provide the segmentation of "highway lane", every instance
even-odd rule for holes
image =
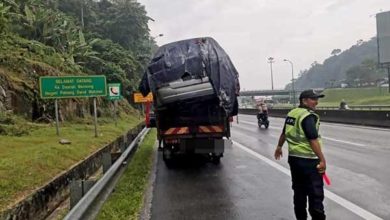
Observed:
[[[239,115],[239,124],[233,123],[232,132],[232,139],[235,143],[232,148],[226,149],[224,158],[219,166],[208,163],[201,162],[196,158],[184,158],[176,169],[167,169],[163,163],[160,154],[157,163],[157,170],[152,205],[152,219],[294,219],[293,215],[291,181],[288,175],[287,152],[285,148],[285,157],[280,161],[275,161],[272,157],[283,123],[283,119],[277,118],[271,118],[271,127],[267,130],[257,128],[255,116]],[[329,198],[325,199],[326,211],[329,219],[373,219],[377,216],[384,219],[390,219],[389,169],[385,169],[390,165],[388,161],[390,150],[386,140],[389,135],[389,130],[325,123],[321,123],[321,131],[324,138],[325,152],[328,163],[328,174],[332,180],[332,186],[326,187]]]
[[[163,163],[161,153],[158,155],[156,181],[154,185],[151,219],[167,220],[178,219],[242,219],[287,220],[294,219],[291,184],[289,177],[285,174],[276,170],[264,161],[257,159],[236,146],[227,149],[221,165],[216,165],[199,161],[199,158],[183,158],[176,169],[167,169]],[[327,214],[329,219],[357,220],[361,218],[343,207],[329,200],[327,207],[331,208],[332,212]]]
[[[321,134],[324,140],[324,150],[328,165],[328,174],[332,180],[332,185],[326,188],[340,196],[367,210],[380,216],[385,219],[390,219],[390,156],[390,145],[387,140],[390,134],[390,129],[380,129],[367,127],[344,125],[322,122],[320,128]],[[282,129],[284,120],[281,118],[271,118],[271,124],[270,129],[266,130],[257,128],[255,116],[245,115],[239,115],[239,124],[233,124],[233,130],[232,135],[233,139],[248,146],[253,150],[271,159],[275,147],[279,136]],[[289,168],[285,157],[280,163],[283,167]],[[287,157],[287,148],[285,152]]]

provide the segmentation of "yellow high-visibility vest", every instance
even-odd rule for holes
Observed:
[[[290,157],[291,156],[314,159],[318,158],[311,148],[310,143],[305,134],[301,124],[304,119],[311,114],[315,115],[317,117],[316,128],[319,133],[319,115],[318,115],[312,111],[305,108],[295,108],[288,113],[286,120],[285,129],[285,133],[286,139],[288,143],[289,153]],[[322,148],[322,142],[319,134],[319,143]]]

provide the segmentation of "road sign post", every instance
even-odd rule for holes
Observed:
[[[137,92],[133,94],[134,102],[135,103],[140,103],[153,102],[153,97],[152,93],[150,93],[146,96],[144,97],[142,94],[142,93]]]
[[[114,115],[113,115],[115,123],[115,126],[117,126],[117,100],[119,100],[123,98],[121,95],[121,84],[119,83],[112,83],[108,84],[108,99],[113,101],[114,103]]]
[[[58,117],[59,119],[58,114],[58,101],[59,100],[55,99],[55,112],[56,128],[56,135],[59,136],[59,121]]]
[[[94,121],[95,133],[95,137],[98,137],[97,124],[97,110],[96,97],[93,98],[94,114]]]
[[[390,64],[387,68],[388,74],[388,91],[390,94]]]
[[[106,77],[103,75],[96,75],[94,76],[45,76],[39,78],[40,91],[40,95],[42,99],[55,99],[56,129],[57,136],[59,135],[58,104],[58,99],[70,98],[89,97],[94,97],[94,109],[95,137],[97,137],[97,116],[96,97],[101,96],[107,96],[107,90]]]
[[[145,110],[145,123],[146,127],[149,127],[150,118],[150,114],[149,116],[150,112],[151,102],[146,102],[145,105],[146,109]]]
[[[142,112],[146,113],[145,114],[145,121],[147,125],[149,123],[149,119],[150,107],[152,106],[150,106],[153,101],[153,97],[152,93],[150,93],[146,96],[143,96],[142,93],[141,93],[138,92],[133,94],[134,102],[135,103],[141,103],[142,105]],[[145,108],[146,106],[146,112],[145,110],[144,106]]]
[[[117,126],[117,100],[114,100],[114,116],[115,126]]]
[[[388,91],[390,94],[390,11],[385,11],[387,12],[383,12],[376,14],[377,34],[377,42],[378,58],[378,62],[380,66],[387,69],[388,73]]]

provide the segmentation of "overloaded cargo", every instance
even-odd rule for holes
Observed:
[[[140,87],[140,91],[146,96],[151,90],[156,100],[155,107],[158,109],[162,109],[173,103],[179,103],[199,101],[199,102],[217,98],[218,103],[225,111],[227,115],[232,116],[237,114],[238,107],[237,102],[237,97],[240,88],[238,78],[238,73],[227,54],[214,39],[208,37],[206,38],[197,38],[175,42],[160,47],[153,57],[143,77]]]
[[[180,153],[192,153],[210,155],[213,162],[218,162],[223,155],[225,146],[232,143],[226,139],[230,137],[229,118],[237,114],[238,110],[237,97],[240,89],[237,71],[226,53],[214,39],[208,38],[197,38],[175,42],[160,47],[155,54],[147,68],[140,85],[140,90],[145,97],[151,90],[154,97],[154,112],[156,116],[156,125],[158,133],[158,138],[163,145],[163,158],[167,165],[171,163],[173,156]]]

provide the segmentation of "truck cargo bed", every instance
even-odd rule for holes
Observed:
[[[210,99],[202,101],[197,98],[193,99],[190,99],[185,102],[176,102],[166,105],[164,109],[160,109],[156,111],[157,115],[158,125],[160,129],[167,129],[173,127],[193,126],[200,125],[208,125],[223,124],[227,119],[226,113],[223,108],[219,106],[219,103],[217,98]]]
[[[213,88],[207,76],[202,78],[196,79],[181,80],[182,79],[172,82],[165,86],[157,90],[157,108],[162,107],[170,103],[178,102],[180,103],[198,98],[204,99],[210,99],[216,96]]]

